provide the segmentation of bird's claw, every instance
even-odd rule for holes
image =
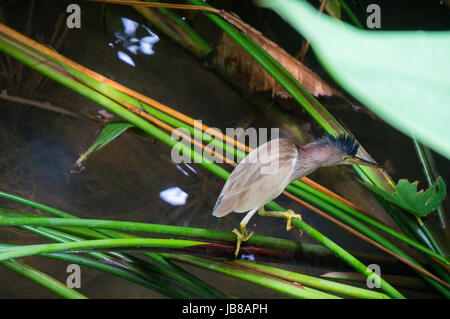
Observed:
[[[284,211],[284,216],[287,220],[286,228],[288,232],[291,228],[292,230],[292,223],[291,225],[292,218],[297,218],[301,220],[302,220],[302,218],[300,214],[296,214],[292,209],[290,209],[285,212]]]
[[[260,216],[266,216],[279,217],[286,218],[287,221],[286,228],[288,232],[292,227],[292,219],[295,218],[302,220],[301,214],[297,214],[291,209],[288,210],[284,212],[278,211],[270,211],[260,210],[259,213]],[[301,230],[300,231],[302,234]]]
[[[240,247],[242,242],[244,242],[248,240],[252,237],[254,233],[253,231],[249,233],[247,232],[246,228],[241,226],[241,231],[240,233],[237,229],[233,229],[232,233],[236,234],[237,238],[236,248],[235,253],[235,257],[237,257],[239,253]]]

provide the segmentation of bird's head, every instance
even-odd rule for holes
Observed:
[[[311,144],[311,151],[312,155],[317,162],[321,166],[348,165],[362,165],[380,168],[381,166],[375,163],[363,159],[356,156],[359,145],[354,138],[348,135],[342,135],[334,136],[326,133],[322,138],[317,140]]]

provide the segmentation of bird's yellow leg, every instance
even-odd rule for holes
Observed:
[[[240,223],[241,232],[239,232],[235,227],[232,232],[237,235],[237,241],[236,246],[235,255],[237,258],[240,249],[241,243],[246,241],[250,239],[253,235],[254,233],[253,231],[249,233],[246,229],[246,225],[250,219],[254,214],[257,210],[258,209],[254,209],[249,212],[246,215]]]
[[[240,248],[242,242],[244,242],[248,240],[252,237],[254,233],[253,231],[249,233],[248,232],[245,227],[245,226],[241,221],[240,225],[241,231],[240,233],[236,228],[231,231],[237,235],[237,240],[235,254],[236,258],[238,256]]]
[[[264,209],[260,209],[259,211],[259,215],[262,216],[282,217],[287,219],[287,223],[286,228],[288,232],[292,228],[292,224],[291,222],[292,218],[297,218],[301,220],[302,220],[302,218],[300,214],[298,214],[294,213],[294,211],[290,209],[284,212],[278,211],[265,211]]]

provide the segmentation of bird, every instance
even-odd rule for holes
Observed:
[[[248,233],[246,226],[253,215],[259,210],[260,215],[283,217],[287,219],[287,230],[291,229],[291,218],[297,218],[301,219],[301,215],[295,213],[290,209],[285,212],[268,212],[264,211],[264,205],[279,196],[288,184],[313,172],[318,168],[339,165],[362,165],[380,168],[382,166],[356,156],[359,145],[351,135],[341,134],[337,135],[325,134],[320,138],[302,146],[296,144],[287,138],[277,138],[263,144],[249,153],[233,170],[226,181],[213,209],[213,217],[223,217],[232,212],[239,213],[247,213],[240,223],[240,232],[235,228],[232,232],[236,234],[237,238],[235,257],[239,254],[241,243],[250,239],[254,233]]]

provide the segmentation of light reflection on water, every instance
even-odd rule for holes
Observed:
[[[113,48],[117,47],[121,47],[133,55],[137,55],[140,53],[146,55],[153,55],[154,53],[153,46],[160,40],[158,36],[150,30],[147,26],[138,23],[130,19],[122,17],[121,19],[123,30],[115,31],[114,34],[115,39],[108,45]],[[135,63],[132,57],[127,53],[121,50],[117,50],[117,57],[122,61],[134,67]]]
[[[174,186],[166,189],[160,192],[159,195],[163,200],[173,206],[180,206],[185,205],[188,197],[188,194],[185,192],[180,188],[178,186]]]
[[[177,166],[175,167],[182,172],[185,176],[190,176],[189,172],[182,167],[182,165],[189,169],[192,173],[197,174],[198,174],[196,170],[190,165],[188,163],[184,163],[184,162],[180,164],[175,165]]]

